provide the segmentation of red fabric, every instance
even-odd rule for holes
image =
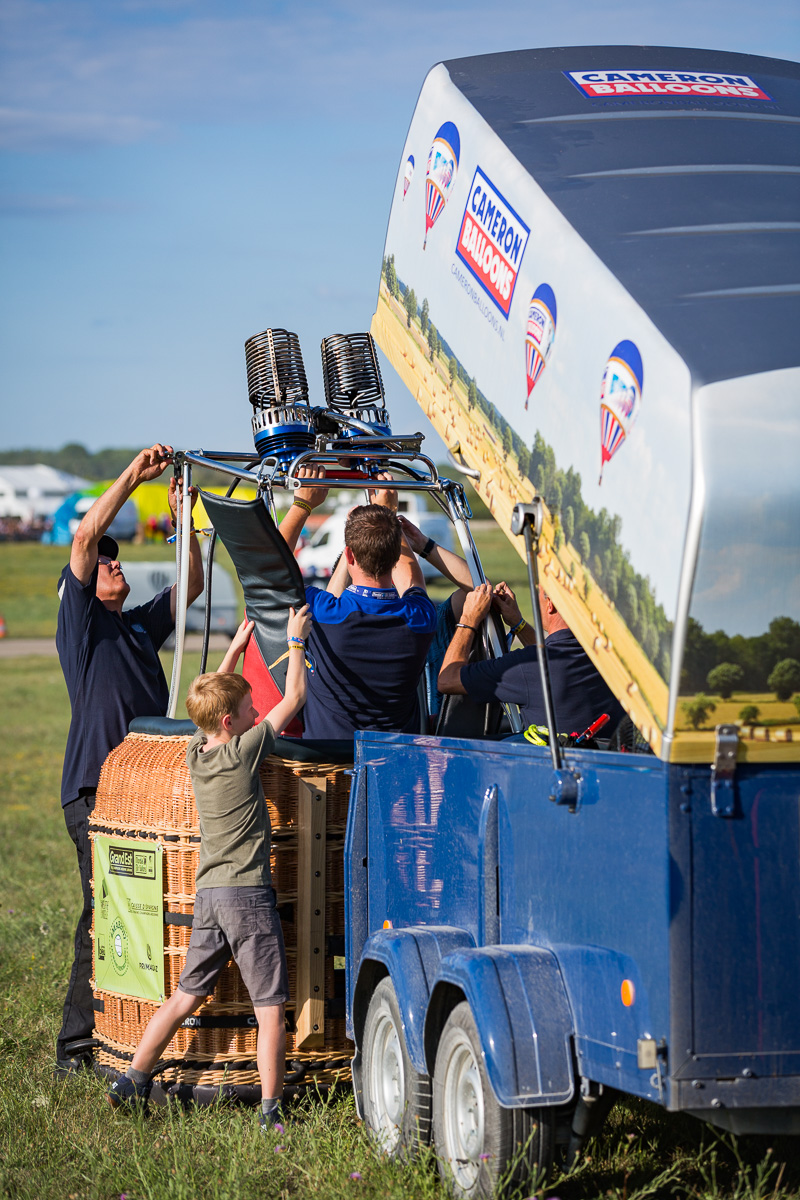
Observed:
[[[282,699],[282,694],[270,673],[268,666],[265,662],[254,636],[252,636],[245,650],[242,673],[251,686],[253,702],[259,713],[258,725]],[[298,717],[295,717],[284,730],[275,730],[276,734],[284,732],[287,736],[302,737],[303,729]]]

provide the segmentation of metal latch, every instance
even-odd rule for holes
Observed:
[[[735,813],[735,777],[738,748],[739,728],[735,725],[718,725],[715,731],[716,737],[714,762],[711,774],[711,802],[713,815],[721,817],[733,817]]]

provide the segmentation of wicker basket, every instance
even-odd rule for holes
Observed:
[[[346,765],[300,763],[271,757],[262,765],[261,777],[273,831],[271,867],[286,948],[291,1000],[286,1009],[288,1079],[323,1086],[349,1080],[352,1046],[344,1031],[344,892],[343,847],[350,781]],[[183,968],[191,931],[189,924],[168,923],[171,917],[192,915],[199,850],[199,824],[185,753],[189,738],[131,734],[108,757],[102,769],[89,835],[121,836],[163,846],[165,990],[171,995]],[[259,1080],[256,1065],[256,1029],[251,1002],[236,965],[231,960],[220,977],[213,996],[196,1011],[192,1027],[178,1029],[163,1058],[178,1061],[158,1075],[163,1088],[210,1095],[221,1087],[226,1095],[250,1093]],[[125,1071],[157,1004],[95,988],[97,1062],[108,1074]]]

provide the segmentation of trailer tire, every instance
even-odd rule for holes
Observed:
[[[433,1081],[433,1131],[440,1174],[453,1195],[469,1199],[501,1195],[524,1184],[531,1190],[546,1179],[552,1168],[554,1149],[554,1114],[551,1108],[529,1109],[501,1107],[494,1095],[485,1072],[478,1032],[468,1002],[463,1001],[453,1009],[444,1027],[437,1052]]]
[[[430,1141],[431,1119],[431,1077],[414,1069],[407,1050],[397,998],[390,977],[384,977],[378,984],[371,998],[365,1021],[363,1039],[363,1109],[365,1122],[372,1136],[390,1157],[409,1159]]]

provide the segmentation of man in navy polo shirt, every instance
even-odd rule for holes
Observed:
[[[438,690],[444,694],[465,694],[477,702],[510,702],[520,706],[523,726],[547,724],[534,631],[523,619],[511,589],[503,582],[494,589],[486,582],[466,596],[461,618],[444,659],[438,681]],[[547,594],[540,587],[539,600],[545,634],[554,708],[559,733],[581,733],[605,712],[609,715],[608,733],[612,732],[624,715],[623,709]],[[500,658],[468,663],[475,633],[494,601],[524,647]]]
[[[75,952],[56,1049],[57,1074],[64,1074],[91,1064],[91,1050],[79,1044],[90,1038],[95,1027],[91,986],[91,849],[88,838],[88,821],[94,806],[100,769],[109,752],[123,740],[133,717],[165,714],[170,696],[157,651],[175,627],[176,587],[167,588],[147,604],[122,612],[130,588],[118,560],[118,543],[105,533],[119,510],[140,483],[160,477],[172,459],[172,448],[158,444],[142,451],[109,489],[92,504],[76,531],[69,562],[59,581],[60,602],[56,643],[72,709],[62,777],[61,798],[68,832],[76,846],[83,894],[83,907],[75,934]],[[197,539],[191,535],[188,593],[190,604],[203,590],[203,566]],[[175,479],[171,479],[168,497],[174,520],[177,504]]]
[[[314,620],[308,643],[316,668],[309,676],[307,699],[303,716],[306,739],[351,739],[356,729],[410,732],[421,730],[417,687],[436,627],[436,608],[426,593],[421,569],[405,538],[395,511],[396,493],[384,490],[375,497],[388,502],[364,505],[352,509],[345,525],[345,549],[327,592],[311,586],[305,592]],[[326,496],[324,488],[306,487],[296,493],[295,502],[281,525],[281,533],[293,551],[307,513]]]

